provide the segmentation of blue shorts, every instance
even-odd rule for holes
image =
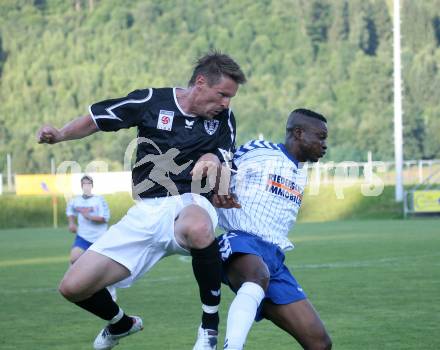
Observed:
[[[93,243],[90,242],[82,238],[81,236],[77,235],[72,245],[72,248],[77,247],[78,247],[84,250],[87,250]]]
[[[270,279],[268,288],[265,294],[265,299],[279,305],[291,303],[308,298],[301,287],[287,268],[284,263],[285,257],[284,253],[277,245],[263,241],[260,237],[245,232],[237,231],[232,231],[218,237],[222,261],[224,266],[234,253],[252,254],[261,257],[268,267],[270,274]],[[255,320],[258,321],[263,318],[261,314],[262,302],[256,314]],[[225,272],[223,275],[223,282],[231,287],[228,281]]]

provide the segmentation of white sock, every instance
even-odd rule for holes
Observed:
[[[217,313],[219,308],[219,305],[214,306],[210,306],[203,304],[202,305],[202,309],[205,313],[212,314]]]
[[[253,323],[258,308],[265,295],[264,289],[257,284],[252,282],[245,282],[238,291],[236,296],[231,304],[228,314],[225,344],[224,349],[233,350],[242,350],[247,337],[247,335]]]

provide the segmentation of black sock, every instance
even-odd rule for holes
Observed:
[[[74,303],[82,308],[103,319],[109,321],[118,314],[119,310],[119,306],[114,302],[110,294],[106,288],[105,288],[97,292],[87,299]]]
[[[218,312],[211,314],[213,313],[209,313],[203,312],[202,317],[202,328],[206,329],[210,329],[218,331],[219,317],[219,316]]]
[[[132,327],[133,323],[133,318],[132,318],[128,316],[124,313],[123,317],[117,322],[113,324],[108,325],[108,328],[111,334],[120,334],[126,332]]]
[[[74,303],[82,308],[103,319],[109,321],[113,319],[118,314],[120,309],[118,305],[114,302],[110,294],[106,288],[105,288],[97,292],[87,299]],[[122,333],[128,331],[131,327],[133,323],[131,318],[124,314],[123,314],[122,318],[114,324],[109,325],[109,329],[111,333],[116,334]]]
[[[191,249],[193,271],[199,286],[200,296],[203,305],[217,307],[220,303],[221,271],[221,260],[219,250],[218,241],[214,240],[208,247],[201,249]],[[202,317],[202,327],[206,329],[212,329],[217,330],[219,321],[218,312],[210,313],[204,311]]]

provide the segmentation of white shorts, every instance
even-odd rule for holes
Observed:
[[[156,264],[161,258],[174,254],[189,255],[189,251],[180,246],[175,239],[174,230],[175,219],[184,207],[191,205],[198,205],[207,211],[211,219],[214,230],[217,225],[218,219],[215,209],[207,199],[197,194],[187,193],[179,196],[172,196],[139,200],[117,224],[110,227],[108,231],[99,238],[89,249],[106,256],[126,267],[132,273],[129,277],[115,284],[116,287],[123,288],[128,287]]]

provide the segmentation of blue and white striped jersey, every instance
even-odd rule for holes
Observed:
[[[307,168],[299,165],[297,160],[290,155],[283,144],[276,144],[265,141],[257,141],[253,140],[240,147],[234,154],[233,162],[237,168],[237,173],[233,174],[231,180],[231,192],[235,193],[242,208],[238,209],[218,209],[220,227],[227,231],[244,231],[259,236],[264,240],[278,245],[283,250],[293,249],[293,245],[288,238],[288,233],[295,223],[302,199],[307,177]]]
[[[77,227],[77,235],[92,243],[96,241],[102,234],[106,232],[108,227],[107,223],[110,217],[110,212],[105,199],[101,196],[94,195],[85,199],[83,196],[76,196],[70,200],[66,208],[66,216],[76,216],[78,224]],[[89,213],[93,216],[97,216],[104,217],[106,221],[105,223],[94,222],[83,217],[83,215],[77,210],[80,208],[90,208],[91,210]]]

